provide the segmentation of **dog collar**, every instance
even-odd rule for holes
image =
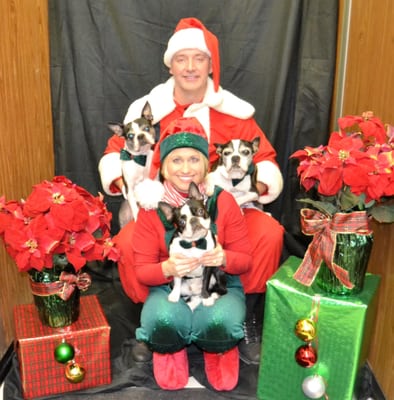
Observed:
[[[185,249],[189,249],[193,247],[195,247],[199,249],[206,250],[207,248],[207,242],[206,238],[202,238],[195,241],[190,242],[185,240],[181,240],[179,243],[181,247]]]
[[[146,165],[147,157],[146,155],[134,155],[125,149],[122,149],[120,152],[120,159],[124,161],[129,161],[133,160],[134,161],[138,164],[142,166],[144,166]]]
[[[252,175],[252,174],[255,170],[255,164],[253,163],[251,163],[248,168],[247,173],[244,175]],[[243,179],[232,179],[232,183],[233,187],[234,187],[240,183],[245,177],[241,178]]]

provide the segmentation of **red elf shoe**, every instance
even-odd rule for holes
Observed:
[[[184,388],[188,382],[189,374],[189,368],[186,348],[174,353],[166,353],[164,354],[153,352],[153,371],[156,382],[162,389],[169,390],[178,390]]]
[[[205,352],[203,353],[204,357],[206,375],[209,382],[214,389],[218,391],[229,391],[235,388],[238,382],[239,372],[239,354],[237,346],[224,353],[209,353]]]

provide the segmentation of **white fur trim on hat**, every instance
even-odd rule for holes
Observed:
[[[211,53],[209,50],[205,41],[204,35],[202,30],[197,28],[190,28],[188,29],[182,29],[174,33],[172,37],[169,40],[166,52],[164,54],[164,63],[167,67],[171,67],[171,61],[175,53],[181,50],[186,49],[197,49],[207,54],[211,57]]]

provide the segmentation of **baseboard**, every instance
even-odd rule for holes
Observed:
[[[13,353],[14,347],[12,342],[3,357],[1,358],[0,363],[0,385],[1,385],[8,373],[11,367]]]
[[[377,380],[369,363],[366,362],[360,371],[357,378],[356,389],[355,391],[357,400],[387,400]]]

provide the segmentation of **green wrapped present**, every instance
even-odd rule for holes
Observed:
[[[267,283],[262,350],[257,389],[258,400],[298,400],[313,399],[352,400],[357,374],[360,368],[366,362],[377,306],[377,292],[380,279],[377,275],[366,274],[363,292],[350,296],[330,296],[314,285],[307,287],[294,280],[293,275],[302,260],[293,256],[288,258],[275,274]]]

